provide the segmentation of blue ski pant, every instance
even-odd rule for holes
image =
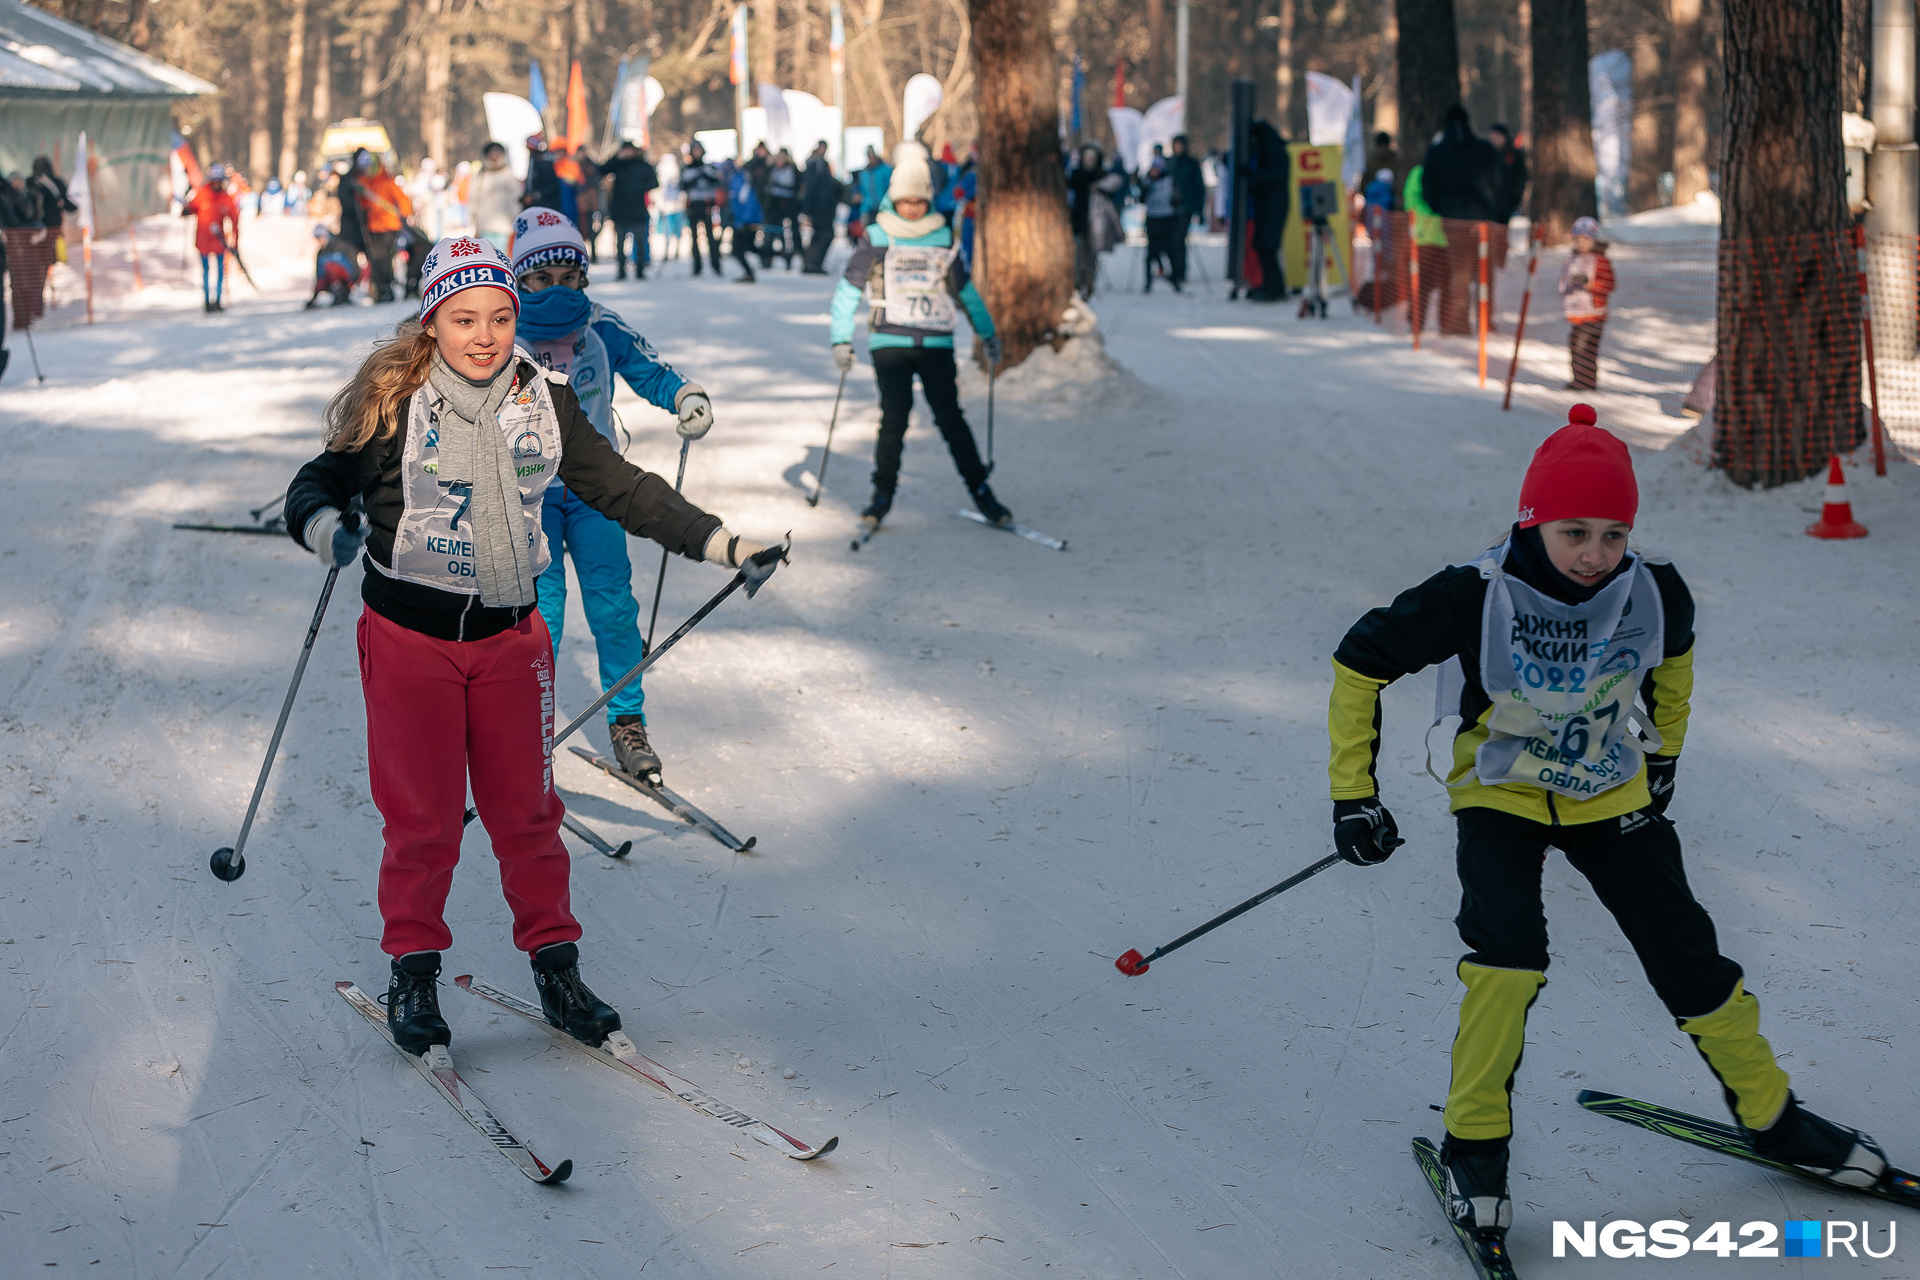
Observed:
[[[538,580],[538,607],[549,630],[556,655],[561,643],[568,591],[565,560],[570,554],[582,593],[582,603],[596,646],[603,692],[646,656],[637,623],[639,606],[632,592],[626,533],[617,523],[594,510],[565,487],[557,483],[548,490],[542,512],[542,522],[552,562]],[[605,709],[609,723],[618,716],[643,714],[642,680],[636,679],[611,700]]]
[[[225,265],[226,253],[208,254],[202,253],[200,257],[202,272],[203,300],[208,303],[222,301],[224,289]],[[214,273],[210,279],[210,267]]]

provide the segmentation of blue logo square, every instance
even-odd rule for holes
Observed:
[[[1784,1223],[1785,1257],[1820,1257],[1823,1229],[1822,1221],[1788,1221]]]

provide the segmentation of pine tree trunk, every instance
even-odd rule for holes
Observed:
[[[1458,39],[1453,0],[1396,0],[1398,34],[1397,61],[1398,104],[1401,127],[1398,150],[1401,177],[1412,167],[1421,164],[1434,136],[1440,131],[1446,109],[1460,102]]]
[[[317,152],[325,128],[331,121],[332,106],[333,38],[331,15],[324,3],[315,17],[317,27],[315,68],[310,115],[314,129],[315,152]],[[313,186],[318,189],[321,180],[316,174]]]
[[[1664,84],[1664,69],[1655,33],[1644,30],[1635,34],[1632,46],[1631,146],[1627,191],[1629,213],[1633,213],[1660,206],[1659,177],[1665,166],[1666,158],[1660,147],[1660,115]]]
[[[1396,0],[1381,0],[1382,32],[1377,73],[1378,91],[1374,103],[1373,128],[1394,138],[1396,146],[1401,145],[1397,84],[1397,62],[1398,30]],[[1366,140],[1371,147],[1371,137]]]
[[[1596,165],[1592,139],[1587,13],[1585,0],[1532,0],[1530,41],[1533,69],[1532,219],[1539,235],[1549,244],[1566,244],[1572,222],[1580,216],[1597,216]]]
[[[1293,128],[1292,110],[1295,97],[1296,72],[1295,56],[1296,0],[1280,0],[1278,13],[1276,87],[1274,124],[1283,136],[1291,136]]]
[[[1146,0],[1146,15],[1148,35],[1148,52],[1146,98],[1149,104],[1172,92],[1169,85],[1172,78],[1167,71],[1167,64],[1173,52],[1173,41],[1167,29],[1165,0]]]
[[[423,92],[420,104],[421,135],[424,148],[445,173],[448,162],[448,94],[452,56],[451,36],[446,26],[443,0],[427,0],[428,26],[423,34],[424,56]]]
[[[1674,204],[1679,205],[1693,202],[1699,193],[1709,191],[1707,107],[1707,68],[1703,49],[1702,0],[1669,0],[1673,31],[1670,57],[1675,99],[1673,171],[1675,175]]]
[[[383,65],[379,55],[379,39],[371,30],[361,34],[358,50],[359,94],[359,115],[364,118],[371,118],[377,115],[379,89],[383,76]]]
[[[271,122],[271,82],[273,75],[273,30],[268,15],[263,12],[255,19],[249,39],[249,140],[248,179],[258,189],[273,170],[274,156]]]
[[[288,5],[289,25],[284,81],[281,138],[278,173],[283,186],[289,184],[295,170],[301,167],[301,124],[305,90],[304,79],[308,0],[291,0]]]
[[[1771,487],[1820,473],[1830,453],[1853,449],[1863,437],[1858,298],[1844,189],[1844,160],[1840,138],[1842,0],[1725,0],[1726,119],[1721,158],[1721,223],[1714,459],[1739,484]]]
[[[1051,341],[1072,292],[1073,247],[1059,147],[1059,113],[1050,0],[969,0],[973,61],[979,70],[976,94],[979,116],[979,240],[985,299],[1003,345],[1002,370],[1019,364],[1038,346]]]

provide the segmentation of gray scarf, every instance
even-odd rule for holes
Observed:
[[[476,383],[457,372],[435,351],[428,382],[444,400],[438,442],[441,476],[455,483],[454,494],[465,485],[469,504],[464,519],[474,546],[481,605],[488,607],[516,607],[534,604],[536,596],[531,547],[527,545],[520,487],[509,447],[496,417],[510,390],[516,361],[510,357],[490,382]]]

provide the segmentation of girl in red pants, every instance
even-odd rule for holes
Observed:
[[[739,565],[762,547],[732,534],[661,479],[626,462],[588,421],[564,375],[546,371],[514,342],[519,303],[509,262],[497,247],[461,236],[437,243],[424,263],[422,312],[370,355],[327,407],[326,451],[299,470],[287,497],[288,529],[328,567],[344,567],[365,550],[358,649],[367,710],[371,790],[385,823],[378,896],[384,923],[382,947],[392,958],[388,1019],[398,1046],[417,1055],[451,1040],[434,988],[443,949],[453,941],[442,914],[459,853],[468,788],[498,860],[517,947],[530,954],[544,1012],[551,1023],[594,1046],[621,1027],[619,1015],[584,986],[578,966],[579,925],[569,910],[569,857],[557,834],[565,809],[552,784],[553,654],[536,601],[536,580],[551,560],[540,522],[545,490],[556,480],[623,528],[693,559]],[[349,532],[339,517],[355,496],[363,499],[368,519]]]

